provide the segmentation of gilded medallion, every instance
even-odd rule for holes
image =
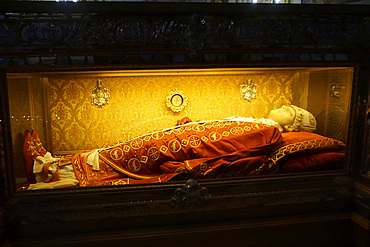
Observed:
[[[175,112],[179,112],[183,110],[186,106],[188,104],[188,100],[186,96],[185,97],[182,91],[174,90],[176,91],[171,91],[170,95],[168,96],[167,97],[166,105],[173,111]]]

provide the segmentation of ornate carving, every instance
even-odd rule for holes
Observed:
[[[57,43],[61,41],[64,36],[64,31],[62,27],[52,22],[32,22],[27,24],[23,27],[20,29],[22,39],[27,43],[31,45],[41,45],[39,44],[49,45]]]
[[[199,202],[207,200],[211,197],[206,187],[201,187],[195,180],[191,179],[189,179],[183,187],[176,189],[176,190],[172,198],[173,201],[178,203],[181,202]]]
[[[153,40],[153,44],[167,42],[170,46],[184,49],[189,50],[193,52],[203,49],[205,45],[208,31],[206,26],[206,22],[202,16],[196,15],[192,15],[185,18],[172,18],[168,20],[153,20],[156,24],[156,33],[155,40]]]
[[[368,47],[368,41],[370,37],[368,15],[360,14],[356,16],[344,14],[340,15],[320,14],[314,16],[301,14],[292,14],[281,16],[253,13],[246,15],[233,14],[234,9],[228,14],[221,16],[206,12],[201,7],[197,13],[189,12],[179,15],[173,14],[161,15],[151,14],[141,15],[139,11],[125,15],[104,13],[80,13],[72,8],[71,14],[55,13],[41,13],[37,11],[24,14],[5,12],[0,15],[0,56],[4,55],[18,59],[3,60],[2,63],[28,64],[33,62],[25,59],[30,56],[36,56],[36,58],[68,56],[68,59],[58,59],[53,63],[64,64],[75,64],[74,57],[77,52],[85,55],[94,53],[93,59],[87,59],[89,63],[100,64],[107,61],[122,64],[135,62],[139,63],[151,61],[156,62],[159,58],[164,62],[179,62],[174,57],[165,55],[172,54],[183,55],[182,61],[200,61],[207,60],[222,61],[227,54],[228,61],[272,60],[271,55],[266,57],[264,49],[268,49],[276,54],[273,60],[303,61],[312,60],[312,55],[328,53],[328,48],[342,47],[348,48]],[[325,61],[325,56],[315,56],[315,61]],[[290,56],[285,56],[283,50],[289,49]],[[255,53],[264,53],[258,58]],[[340,60],[334,54],[331,58]],[[247,6],[240,5],[236,8],[243,8]],[[146,54],[145,58],[137,54]],[[291,54],[302,54],[295,57]]]
[[[141,21],[137,20],[128,20],[126,21],[122,20],[121,23],[117,23],[114,29],[113,35],[116,41],[122,44],[129,43],[146,43],[150,42],[153,38],[154,34],[154,29],[152,25],[148,22],[145,20]]]

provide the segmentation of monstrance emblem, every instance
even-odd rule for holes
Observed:
[[[102,82],[99,78],[97,82],[97,87],[92,90],[91,91],[91,101],[92,105],[96,105],[100,108],[105,107],[103,106],[109,103],[110,93],[109,89],[103,87],[102,84]]]
[[[248,79],[248,81],[243,83],[241,86],[240,93],[241,93],[241,97],[244,101],[249,102],[252,100],[257,98],[257,84],[250,79]]]

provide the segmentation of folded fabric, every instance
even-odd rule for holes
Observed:
[[[52,156],[50,152],[48,152],[44,155],[46,156],[37,156],[34,161],[33,170],[34,173],[38,173],[42,172],[44,165],[50,162],[52,162],[51,163],[59,160],[61,158],[57,158],[53,157]]]
[[[97,171],[99,170],[99,155],[98,148],[87,153],[83,153],[82,156],[82,157],[86,157],[87,155],[86,162],[87,164],[91,166],[92,166],[92,170]]]

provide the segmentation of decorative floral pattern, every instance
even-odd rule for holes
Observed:
[[[103,81],[106,87],[111,89],[110,103],[103,108],[92,107],[90,103],[90,90],[96,86],[96,78],[84,75],[72,74],[63,77],[49,76],[50,92],[51,130],[53,134],[52,146],[54,150],[59,152],[77,150],[85,150],[97,148],[132,138],[139,135],[174,126],[179,119],[188,115],[193,121],[220,119],[231,116],[262,117],[267,117],[269,110],[292,102],[293,98],[292,91],[294,72],[284,73],[224,74],[211,75],[206,73],[194,75],[175,73],[165,75],[143,76],[139,74],[130,76],[112,76],[107,73],[105,77],[99,76]],[[189,97],[189,104],[181,113],[175,113],[166,107],[166,95],[174,88],[179,88],[180,84],[182,90]],[[249,103],[243,102],[240,98],[240,85],[250,78],[259,85],[262,92],[259,98]]]

